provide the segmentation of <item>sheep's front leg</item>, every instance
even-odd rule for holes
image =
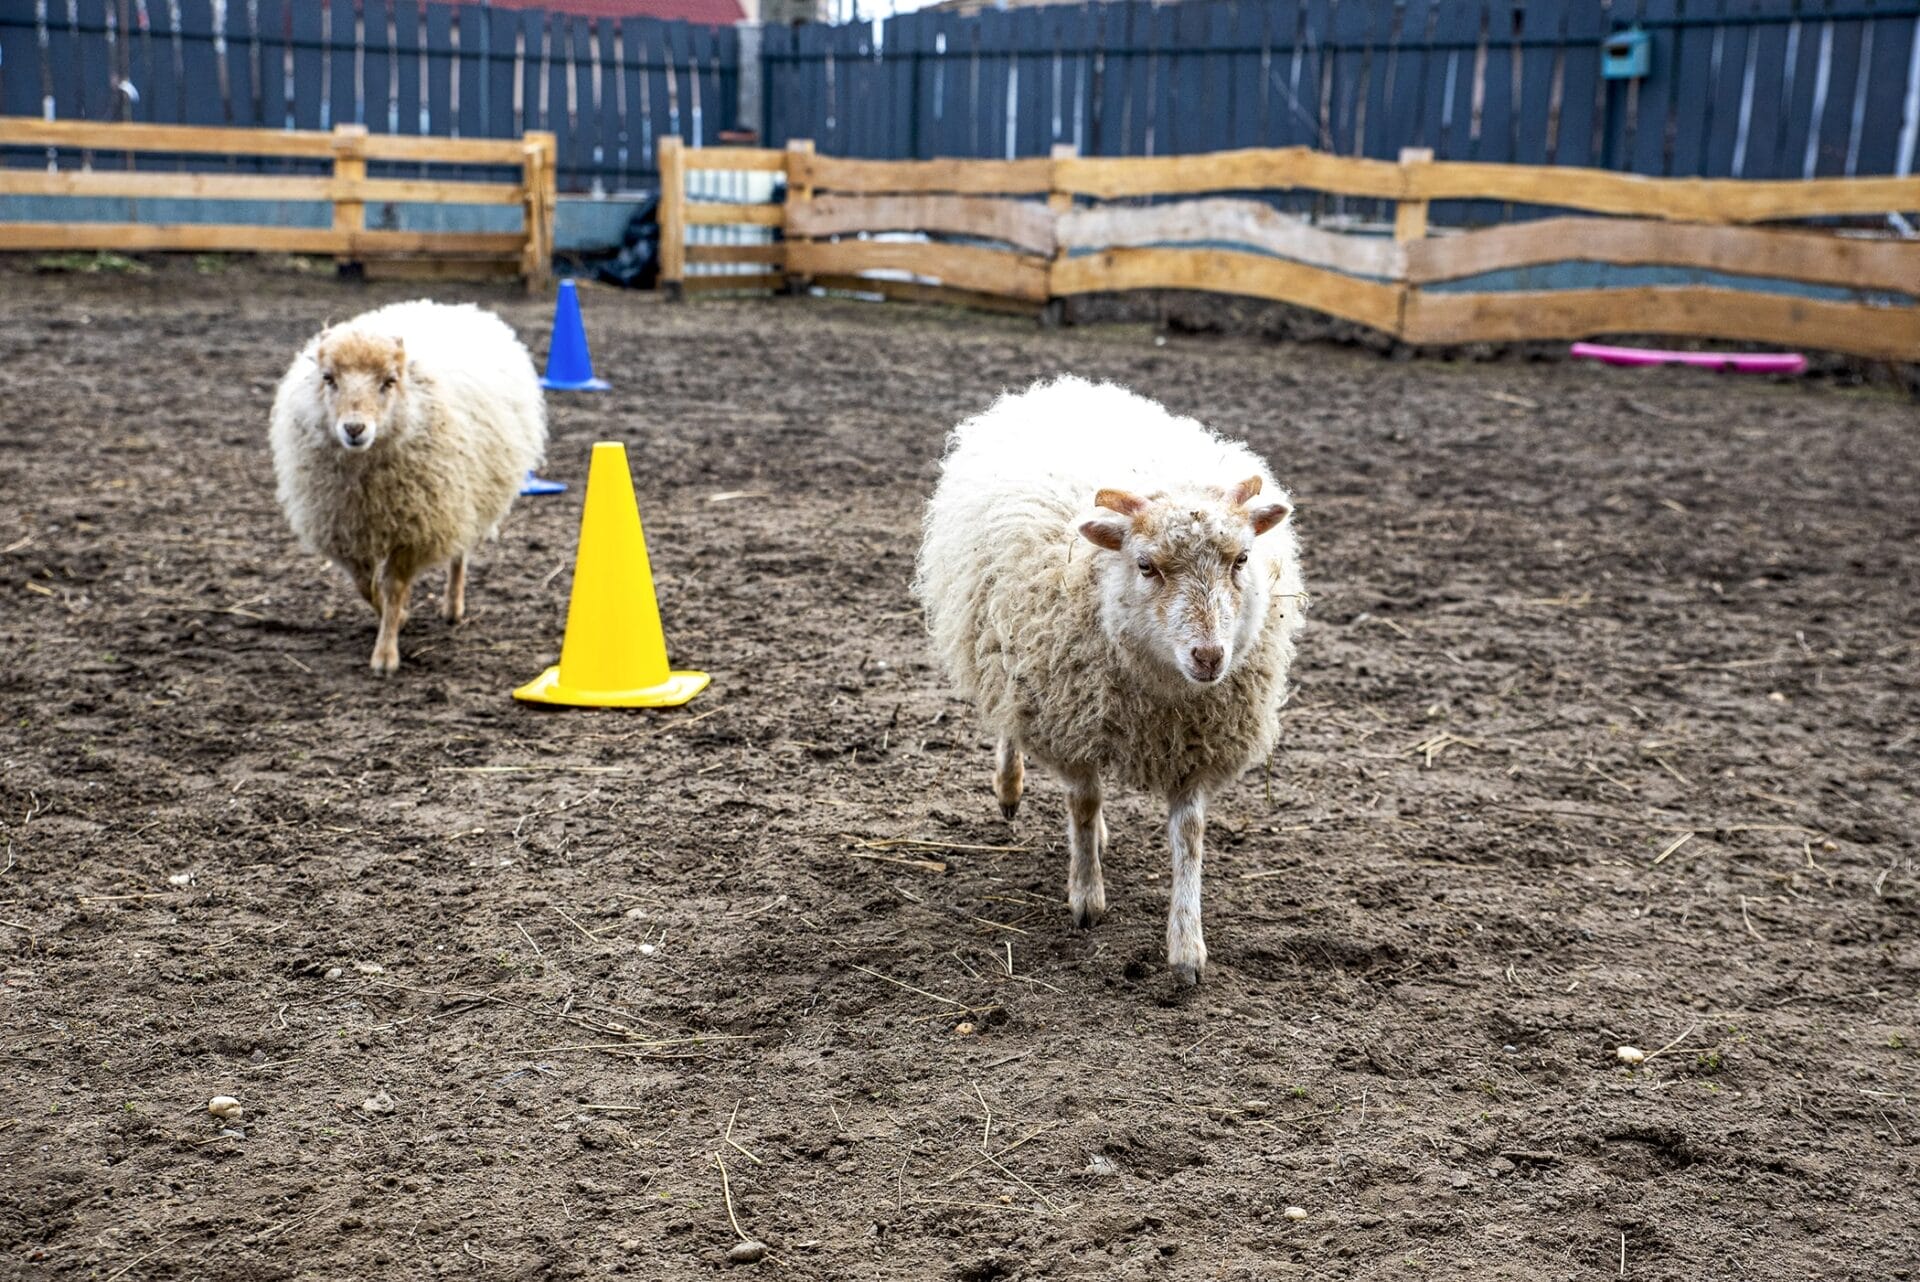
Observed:
[[[996,765],[993,777],[993,791],[1004,817],[1011,821],[1017,813],[1024,786],[1024,759],[1018,743],[1011,735],[1004,735],[999,739],[996,751]]]
[[[1172,855],[1172,887],[1167,933],[1168,966],[1184,985],[1195,985],[1208,960],[1201,922],[1202,861],[1205,824],[1205,793],[1196,790],[1170,798],[1169,832]]]
[[[411,580],[400,578],[388,567],[383,569],[378,587],[381,616],[379,631],[370,666],[375,673],[384,676],[396,672],[399,666],[398,635],[407,615],[407,605],[412,585]]]
[[[1101,854],[1106,841],[1106,828],[1101,812],[1102,796],[1098,774],[1067,775],[1069,820],[1068,830],[1070,859],[1068,897],[1075,925],[1083,929],[1092,927],[1104,917],[1106,905],[1101,866]]]
[[[448,622],[458,624],[464,619],[464,597],[467,573],[467,554],[463,551],[454,556],[449,563],[447,587],[443,614]]]

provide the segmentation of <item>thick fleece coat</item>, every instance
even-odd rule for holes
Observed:
[[[383,307],[316,335],[293,361],[277,391],[269,432],[280,503],[301,543],[344,568],[383,620],[372,666],[386,673],[398,666],[397,638],[413,579],[428,566],[449,564],[448,618],[461,617],[467,552],[496,533],[529,470],[541,463],[546,443],[545,404],[530,356],[503,320],[471,305],[449,306],[422,300]],[[391,388],[389,407],[365,448],[346,448],[336,433],[325,379],[333,375]]]
[[[1267,756],[1274,746],[1304,600],[1293,529],[1286,523],[1253,541],[1249,570],[1269,584],[1266,614],[1222,681],[1200,688],[1116,643],[1102,626],[1101,553],[1076,531],[1099,490],[1110,487],[1150,494],[1211,493],[1241,477],[1261,476],[1264,495],[1284,495],[1259,455],[1120,387],[1066,378],[1003,398],[953,431],[937,488],[928,506],[915,583],[936,652],[957,689],[976,703],[984,724],[1062,773],[1096,772],[1163,795],[1219,786]]]

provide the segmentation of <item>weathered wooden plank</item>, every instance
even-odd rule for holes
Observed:
[[[783,266],[786,260],[786,245],[779,243],[758,244],[693,244],[686,246],[685,261],[689,264],[767,264]]]
[[[904,271],[961,288],[1044,302],[1048,295],[1048,262],[1041,258],[988,248],[906,241],[846,240],[831,242],[788,242],[788,271],[802,275],[847,274],[881,270]]]
[[[1656,33],[1650,44],[1651,74],[1636,83],[1637,97],[1630,152],[1626,154],[1624,167],[1647,176],[1663,176],[1675,172],[1668,168],[1669,119],[1679,71],[1677,44],[1679,33],[1670,25],[1677,16],[1678,0],[1641,0],[1641,17]],[[1699,119],[1680,123],[1679,128],[1697,129],[1705,123]]]
[[[1564,261],[1669,266],[1862,289],[1907,292],[1920,289],[1920,241],[1889,237],[1866,238],[1821,232],[1594,218],[1554,218],[1489,228],[1408,244],[1406,258],[1407,279],[1417,284],[1460,279],[1484,273]]]
[[[253,200],[278,202],[351,200],[374,202],[519,205],[524,196],[518,184],[382,179],[344,181],[331,178],[195,172],[160,172],[113,170],[9,170],[0,170],[0,195],[14,195]]]
[[[755,273],[727,273],[690,275],[684,279],[683,288],[686,293],[740,292],[747,291],[770,291],[784,288],[786,277],[782,272],[759,272]]]
[[[450,254],[480,257],[518,255],[523,241],[520,233],[463,233],[376,231],[344,232],[329,228],[290,228],[240,224],[72,223],[0,223],[0,250],[63,250],[284,252],[354,256]]]
[[[498,280],[519,277],[524,269],[518,256],[505,258],[420,258],[372,259],[366,262],[363,268],[366,279],[424,282]]]
[[[1054,252],[1053,215],[1043,203],[981,196],[917,195],[858,196],[829,194],[789,205],[788,232],[803,236],[825,236],[861,232],[911,231],[951,233],[1004,241],[1028,252],[1045,255]]]
[[[1059,161],[1055,177],[1060,189],[1076,194],[1110,199],[1125,196],[1176,194],[1224,190],[1304,187],[1347,195],[1399,198],[1404,188],[1400,167],[1392,162],[1329,155],[1302,147],[1216,152],[1202,155],[1073,159]]]
[[[1407,342],[1426,344],[1577,339],[1613,334],[1660,334],[1809,347],[1902,362],[1920,361],[1920,307],[1878,307],[1700,286],[1651,286],[1633,288],[1544,292],[1460,293],[1411,292],[1407,300],[1403,337]]]
[[[47,121],[29,117],[0,117],[0,146],[22,145],[201,154],[246,154],[330,158],[333,150],[331,135],[324,132],[137,123],[111,123],[72,121]]]
[[[222,126],[229,122],[222,98],[215,44],[218,37],[211,0],[177,0],[179,47],[184,107],[181,123]],[[55,80],[62,78],[62,72],[56,69]],[[353,43],[350,31],[347,43]]]
[[[1849,214],[1872,214],[1920,209],[1920,177],[1753,181],[1650,178],[1601,170],[1445,161],[1407,171],[1408,197],[1507,200],[1616,214],[1645,216],[1681,221],[1744,223]]]
[[[1049,158],[1039,157],[1007,161],[940,159],[921,161],[850,160],[813,154],[793,158],[792,183],[828,190],[861,193],[945,192],[968,194],[1023,194],[1048,192],[1052,180],[1053,162]]]
[[[783,172],[786,165],[786,153],[782,149],[721,147],[717,148],[691,148],[685,151],[685,168],[689,171],[726,171]]]
[[[876,294],[891,300],[957,306],[998,313],[1031,317],[1038,316],[1045,304],[1034,300],[1014,298],[978,291],[890,278],[827,273],[814,279],[813,283],[824,290]]]
[[[375,134],[368,139],[366,152],[370,159],[413,161],[427,163],[453,163],[516,167],[520,164],[521,141],[516,139],[456,138],[429,136],[419,137]]]
[[[1896,172],[1903,131],[1882,120],[1874,104],[1906,100],[1906,87],[1912,70],[1911,53],[1916,36],[1920,36],[1920,21],[1888,14],[1871,24],[1872,48],[1861,74],[1867,78],[1868,107],[1856,145],[1857,159],[1855,174],[1883,174]]]
[[[685,274],[686,222],[686,179],[683,164],[685,149],[682,141],[677,135],[667,134],[658,139],[658,162],[661,187],[661,200],[658,213],[659,239],[659,282],[669,293],[678,288]]]
[[[776,227],[781,226],[784,219],[784,206],[772,204],[743,204],[689,201],[684,208],[685,223],[689,226],[742,225]]]
[[[323,130],[329,123],[324,107],[327,92],[326,71],[327,41],[325,9],[319,4],[288,0],[292,75],[293,127],[303,130]],[[171,66],[170,50],[155,49],[154,58],[156,71],[162,65]],[[149,11],[157,15],[166,11],[162,6],[151,6]]]
[[[1398,331],[1401,301],[1407,291],[1402,285],[1376,283],[1298,263],[1247,253],[1215,250],[1140,248],[1112,250],[1054,260],[1050,276],[1051,293],[1059,295],[1154,288],[1199,290],[1260,298],[1307,307],[1391,333]]]
[[[394,31],[395,91],[395,109],[398,134],[417,135],[425,132],[426,107],[422,88],[421,61],[418,52],[422,45],[423,31],[418,0],[393,0],[392,7]]]
[[[1077,250],[1220,242],[1259,250],[1351,274],[1396,279],[1404,274],[1408,264],[1401,247],[1389,238],[1327,232],[1300,218],[1278,212],[1263,202],[1240,199],[1210,199],[1151,206],[1105,206],[1076,209],[1060,216],[1055,232],[1063,249]]]

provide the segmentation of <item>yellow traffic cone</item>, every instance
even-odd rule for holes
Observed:
[[[646,548],[625,448],[618,443],[597,443],[592,454],[563,649],[559,665],[514,692],[518,700],[550,704],[599,707],[665,707],[685,704],[710,684],[708,673],[670,670]]]

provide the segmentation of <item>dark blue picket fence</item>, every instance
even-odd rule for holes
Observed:
[[[1097,155],[1171,154],[1253,146],[1305,145],[1337,153],[1391,159],[1405,146],[1429,147],[1442,159],[1592,166],[1653,175],[1776,178],[1910,173],[1920,130],[1920,4],[1908,0],[1203,0],[1157,5],[1136,1],[980,13],[912,13],[872,26],[779,28],[766,33],[766,130],[771,142],[810,137],[822,153],[880,157],[1044,155],[1057,142]],[[1613,31],[1636,25],[1650,34],[1650,74],[1626,81],[1602,78],[1601,44]]]
[[[357,122],[376,132],[466,137],[512,137],[533,129],[557,134],[562,190],[634,188],[654,182],[658,138],[675,133],[695,145],[712,145],[734,122],[738,92],[737,32],[648,19],[589,19],[539,11],[398,0],[228,0],[218,11],[212,0],[45,0],[44,24],[32,0],[0,0],[0,113],[69,119],[324,129]]]
[[[770,144],[810,137],[824,154],[887,157],[1042,155],[1059,142],[1091,155],[1174,154],[1236,147],[1294,145],[1387,159],[1414,145],[1447,159],[1592,166],[1656,175],[1774,178],[1911,173],[1920,136],[1920,0],[1198,0],[1158,5],[1132,0],[962,15],[921,11],[876,24],[765,29],[762,121],[738,122],[739,41],[736,32],[646,19],[611,20],[411,0],[136,0],[0,0],[0,112],[65,118],[324,128],[353,120],[378,131],[476,137],[546,129],[558,134],[563,190],[634,188],[654,182],[658,138],[672,133],[704,146],[741,122],[761,129]],[[1613,31],[1636,25],[1650,34],[1649,74],[1629,81],[1602,78],[1600,45]]]

